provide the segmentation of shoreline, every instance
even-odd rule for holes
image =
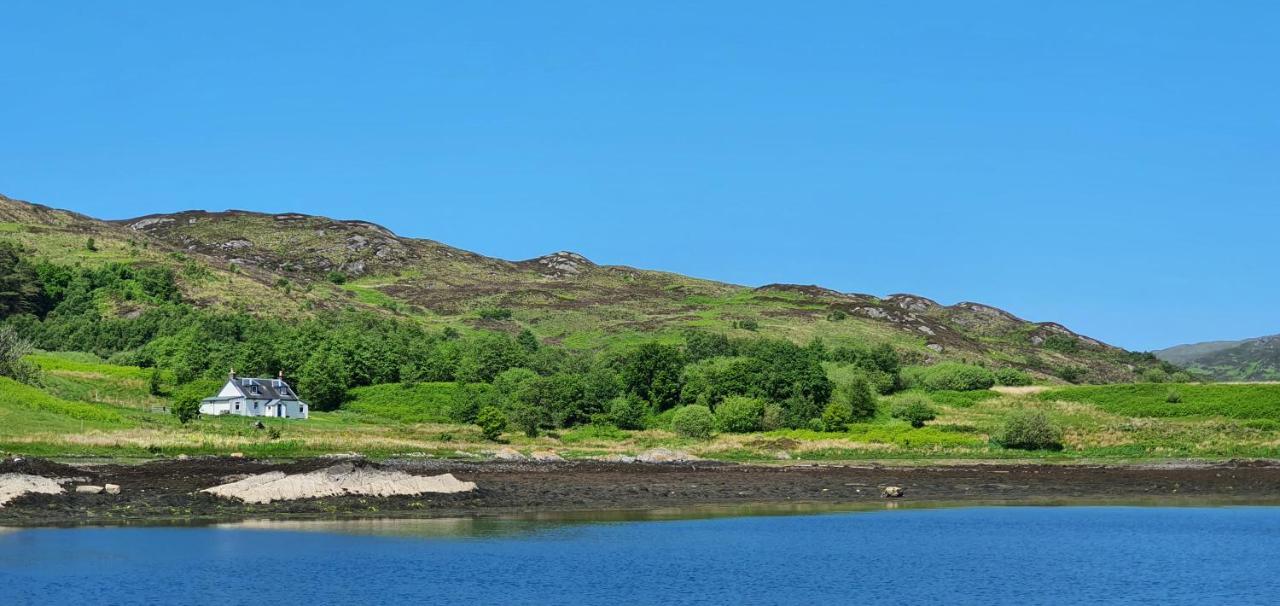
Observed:
[[[0,473],[20,473],[49,478],[74,478],[63,494],[25,494],[0,507],[0,527],[108,525],[198,525],[255,520],[350,520],[374,518],[521,518],[556,517],[646,519],[666,511],[679,514],[729,511],[726,515],[769,514],[769,510],[807,512],[914,507],[1006,505],[1280,505],[1280,461],[1187,462],[1125,465],[970,463],[894,466],[860,464],[758,465],[703,461],[675,463],[621,463],[574,461],[552,463],[418,459],[397,459],[374,463],[360,459],[319,458],[284,461],[205,457],[184,460],[164,459],[140,463],[65,464],[41,459],[0,460]],[[345,460],[358,465],[422,476],[448,473],[478,486],[472,493],[377,496],[346,495],[252,504],[198,492],[234,477],[270,472],[297,474],[323,469]],[[76,494],[74,484],[119,484],[120,494]],[[902,487],[901,498],[884,498],[884,487]]]

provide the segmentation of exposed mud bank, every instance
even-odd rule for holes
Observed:
[[[66,465],[42,460],[0,461],[0,473],[26,474],[50,478],[75,478],[64,493],[16,495],[0,512],[0,526],[136,523],[174,521],[215,521],[254,518],[443,517],[584,510],[612,510],[763,503],[870,504],[883,501],[886,486],[902,487],[902,497],[895,502],[1141,502],[1146,504],[1231,503],[1280,503],[1280,464],[1269,462],[1233,462],[1214,464],[1129,466],[1041,465],[958,465],[915,467],[850,466],[761,466],[724,464],[707,461],[657,464],[597,462],[534,462],[410,460],[354,463],[358,469],[401,473],[425,478],[449,473],[462,482],[474,482],[477,489],[458,493],[378,496],[346,494],[254,504],[201,491],[259,473],[305,474],[332,467],[338,461],[323,458],[283,462],[226,458],[195,458],[187,460],[161,460],[138,464]],[[72,485],[119,485],[119,494],[77,492]]]

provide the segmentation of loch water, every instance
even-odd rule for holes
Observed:
[[[1137,604],[1274,604],[1280,601],[1280,507],[1107,507],[983,507],[887,510],[816,514],[596,521],[579,517],[518,519],[370,520],[343,522],[256,522],[194,527],[120,527],[0,529],[0,605],[218,604],[612,604]]]

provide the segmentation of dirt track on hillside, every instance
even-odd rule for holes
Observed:
[[[591,510],[635,510],[689,506],[803,503],[873,505],[887,502],[881,491],[886,486],[902,486],[905,494],[897,503],[966,502],[1034,503],[1137,502],[1149,504],[1280,503],[1280,464],[1269,462],[1234,462],[1218,464],[1132,466],[960,465],[913,467],[787,465],[783,466],[734,465],[709,462],[662,464],[586,462],[526,463],[419,460],[361,464],[404,471],[416,475],[454,474],[459,480],[476,482],[478,489],[467,493],[385,497],[343,496],[249,505],[198,491],[244,475],[270,472],[303,473],[334,465],[333,458],[278,462],[223,458],[196,458],[188,460],[160,460],[142,464],[66,465],[40,460],[0,461],[0,472],[75,479],[63,495],[28,494],[0,509],[0,526],[220,521],[251,518],[444,517]],[[120,494],[81,494],[74,491],[75,484],[119,484]]]

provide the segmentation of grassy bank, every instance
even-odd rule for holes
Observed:
[[[707,440],[682,438],[665,429],[626,431],[606,426],[586,426],[529,438],[514,432],[504,433],[501,443],[484,440],[475,426],[448,423],[446,411],[456,387],[450,383],[393,384],[356,389],[342,411],[314,413],[309,421],[265,420],[268,430],[259,430],[246,418],[203,418],[183,426],[171,415],[150,410],[167,399],[149,393],[150,370],[109,364],[81,354],[41,354],[33,357],[44,371],[45,386],[37,388],[0,378],[0,451],[39,456],[123,456],[134,457],[242,453],[251,456],[294,457],[353,451],[376,457],[404,455],[470,458],[508,445],[522,451],[553,450],[567,458],[636,453],[656,446],[683,450],[702,457],[743,461],[932,460],[1038,459],[1046,461],[1256,458],[1280,458],[1280,385],[1182,385],[1160,384],[1061,387],[1002,394],[995,391],[910,393],[881,398],[877,417],[841,432],[786,430],[745,434],[718,434]],[[1029,409],[1040,410],[1062,430],[1062,451],[1009,450],[991,441],[1012,413]],[[917,429],[888,414],[896,401],[919,394],[930,399],[937,417]]]

